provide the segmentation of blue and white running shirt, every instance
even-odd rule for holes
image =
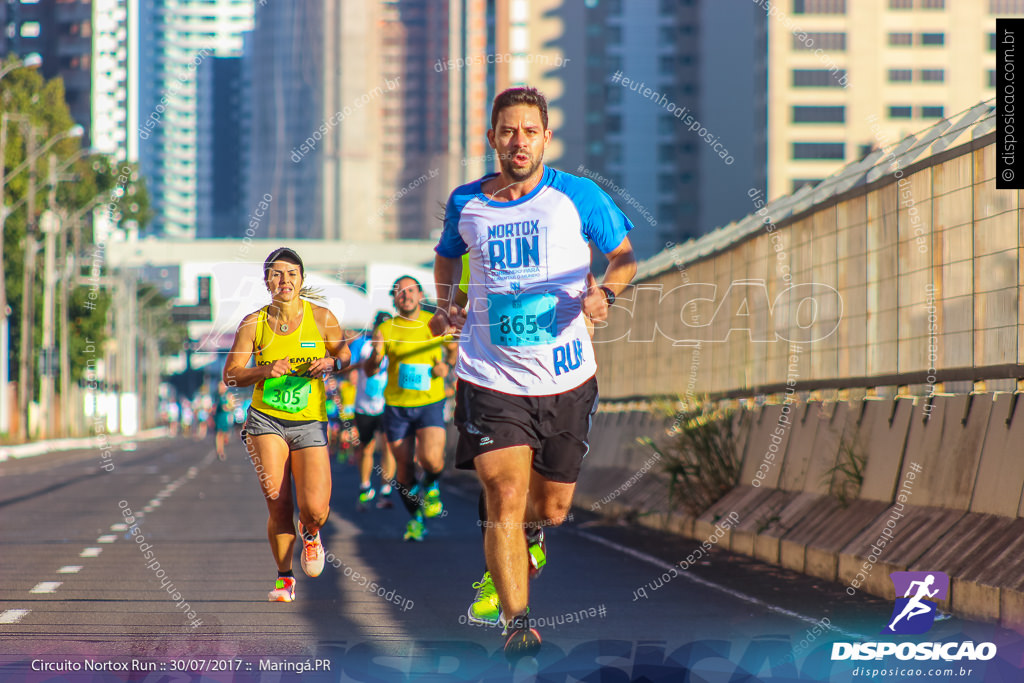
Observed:
[[[382,414],[385,408],[384,390],[387,383],[387,375],[388,361],[386,357],[382,359],[379,371],[372,377],[367,376],[361,362],[368,359],[372,355],[373,349],[370,334],[365,334],[350,342],[349,347],[354,362],[360,362],[360,366],[357,370],[356,397],[354,404],[354,412],[374,416]]]
[[[580,386],[597,372],[593,349],[581,308],[591,261],[590,240],[606,255],[619,246],[633,225],[609,197],[591,180],[546,167],[539,184],[528,195],[511,202],[493,201],[481,193],[481,184],[498,174],[491,174],[454,190],[447,203],[443,233],[435,251],[443,257],[458,258],[469,252],[470,270],[468,317],[460,338],[460,351],[456,371],[459,378],[487,388],[515,395],[539,396],[562,393]]]

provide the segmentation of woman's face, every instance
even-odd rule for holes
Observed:
[[[274,301],[286,302],[296,300],[302,285],[301,269],[298,265],[287,261],[275,261],[270,264],[266,274],[266,285]]]

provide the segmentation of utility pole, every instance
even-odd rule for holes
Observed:
[[[0,117],[0,433],[10,433],[10,407],[8,399],[9,369],[10,350],[9,345],[9,310],[6,291],[6,275],[4,262],[6,257],[5,248],[5,239],[1,236],[6,235],[5,225],[7,213],[4,190],[6,185],[3,181],[6,171],[5,166],[7,135],[7,117]]]
[[[21,321],[21,347],[19,375],[19,408],[24,436],[28,439],[32,437],[29,419],[29,408],[33,395],[33,384],[32,359],[34,316],[34,292],[37,246],[35,238],[36,223],[35,218],[35,206],[36,172],[34,163],[30,163],[27,193],[25,253]],[[26,159],[32,160],[36,152],[36,130],[34,126],[27,125]]]
[[[61,314],[59,343],[61,412],[63,423],[63,436],[77,436],[79,421],[77,417],[81,412],[71,407],[69,327],[70,323],[69,306],[69,294],[74,286],[74,267],[76,252],[68,250],[67,239],[64,229],[66,227],[71,230],[76,244],[78,227],[75,217],[66,221],[62,220],[60,245],[61,255],[61,278],[64,284],[59,289]]]
[[[55,210],[57,187],[57,155],[52,153],[49,155],[48,176],[49,189],[47,201],[48,209],[41,217],[40,224],[45,237],[45,259],[44,286],[42,353],[40,365],[40,404],[44,438],[52,438],[58,433],[57,404],[54,391],[55,385],[54,375],[55,347],[55,301],[54,292],[56,285],[54,276],[56,268],[55,259],[55,241],[60,228],[60,221]]]

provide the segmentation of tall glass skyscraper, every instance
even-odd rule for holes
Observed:
[[[138,127],[140,140],[139,159],[143,175],[147,177],[154,211],[150,232],[173,237],[195,237],[199,222],[199,167],[212,161],[200,158],[197,78],[204,61],[216,57],[241,57],[244,34],[253,28],[255,0],[151,0],[140,4],[140,31],[141,35]]]

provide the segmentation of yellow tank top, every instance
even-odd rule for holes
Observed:
[[[357,390],[355,385],[348,381],[344,381],[340,384],[339,391],[339,395],[342,406],[342,413],[344,417],[349,418],[354,417],[354,406],[356,398]]]
[[[267,308],[260,309],[257,321],[255,359],[257,366],[269,365],[280,359],[289,357],[292,368],[291,374],[280,378],[268,378],[257,383],[253,394],[252,407],[269,416],[287,420],[304,420],[327,421],[325,384],[322,379],[301,377],[309,368],[310,363],[326,356],[325,343],[316,325],[311,304],[303,299],[302,322],[298,329],[287,334],[276,334],[271,328],[267,320]],[[287,407],[287,410],[271,406],[268,402]]]
[[[432,375],[432,367],[442,361],[444,356],[443,337],[433,337],[428,327],[432,314],[422,310],[417,320],[410,321],[398,316],[382,323],[379,329],[384,341],[384,351],[388,359],[388,380],[384,395],[386,405],[401,407],[417,407],[445,400],[444,379]]]

